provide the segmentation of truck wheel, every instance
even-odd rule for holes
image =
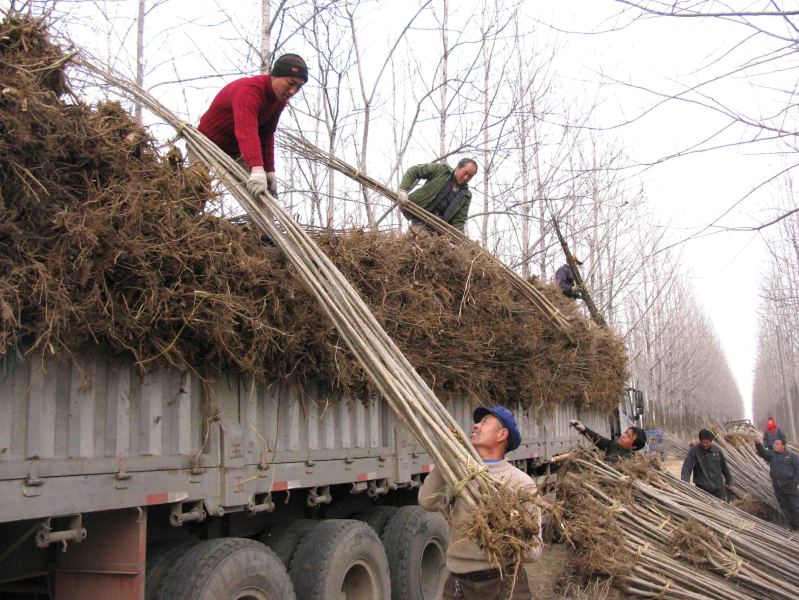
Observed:
[[[179,539],[163,540],[148,545],[146,556],[145,581],[145,600],[155,600],[159,598],[160,589],[166,575],[175,563],[186,551],[197,543],[195,540],[180,538]]]
[[[387,525],[382,535],[391,574],[392,597],[410,600],[434,600],[441,597],[448,573],[445,566],[449,529],[446,521],[441,514],[427,512],[418,506],[406,506],[399,509]]]
[[[396,514],[397,508],[392,506],[372,506],[357,513],[351,518],[364,522],[374,529],[378,536],[382,535],[388,521]]]
[[[294,600],[295,596],[291,582],[284,566],[273,552],[257,541],[239,538],[219,538],[198,543],[181,557],[165,577],[159,600]]]
[[[390,576],[385,552],[379,538],[372,528],[362,522],[353,520],[328,520],[320,522],[303,540],[297,548],[291,563],[290,574],[299,600],[335,599],[340,600],[385,600],[391,597]]]
[[[317,524],[317,521],[310,519],[291,519],[289,520],[280,522],[269,528],[260,536],[259,541],[269,547],[278,557],[288,569],[293,555],[296,548],[307,533],[311,531]]]

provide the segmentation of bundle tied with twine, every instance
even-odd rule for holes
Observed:
[[[79,64],[84,70],[134,98],[175,129],[185,140],[190,151],[213,170],[245,210],[251,219],[286,257],[323,309],[397,417],[425,447],[450,488],[459,491],[460,497],[473,509],[488,510],[503,484],[491,476],[456,422],[381,327],[360,297],[328,258],[282,206],[268,194],[250,195],[246,186],[249,173],[190,125],[182,121],[133,82],[84,59]],[[523,546],[511,533],[506,536],[485,536],[483,550],[495,566],[508,563],[521,564]],[[516,496],[517,512],[525,511],[525,500]]]
[[[489,258],[501,271],[510,285],[536,308],[549,318],[567,337],[576,325],[575,321],[568,319],[552,302],[530,283],[477,243],[449,224],[411,201],[401,202],[396,192],[344,161],[318,147],[302,136],[281,130],[278,140],[281,146],[302,157],[325,165],[345,175],[363,186],[376,192],[395,203],[405,213],[423,222],[437,233],[457,243],[470,247],[476,252]]]
[[[574,453],[559,476],[558,495],[565,508],[563,527],[565,538],[574,546],[575,566],[581,574],[609,576],[629,597],[680,599],[794,599],[799,585],[799,541],[786,530],[752,516],[661,470],[656,459],[641,455],[617,463],[612,467],[586,453]]]

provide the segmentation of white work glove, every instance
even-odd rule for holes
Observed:
[[[398,202],[400,206],[401,206],[407,203],[408,201],[408,192],[405,190],[401,189],[397,191]]]
[[[586,430],[586,427],[578,420],[569,420],[569,425],[574,428],[578,431],[582,433]]]
[[[252,195],[256,196],[261,193],[266,193],[268,186],[268,179],[267,174],[262,167],[254,167],[252,170],[247,182],[247,188]]]
[[[278,194],[277,185],[277,180],[275,172],[267,172],[266,175],[267,183],[267,187],[270,194],[276,199]]]

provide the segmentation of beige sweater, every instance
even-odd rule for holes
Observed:
[[[449,571],[453,573],[466,573],[484,570],[491,568],[486,558],[475,542],[467,538],[458,527],[451,525],[449,542],[447,550],[446,564]],[[435,511],[444,509],[447,495],[447,485],[435,468],[426,478],[418,493],[418,502],[426,511]],[[526,474],[506,461],[506,459],[495,463],[486,463],[489,473],[511,487],[518,489],[524,488],[534,492],[536,488],[534,481]],[[452,511],[452,522],[460,522],[467,514],[468,507],[462,499],[458,497]],[[540,556],[542,545],[540,542],[535,550],[531,550],[527,560],[534,560]],[[537,512],[540,526],[540,508],[530,504],[529,510]],[[539,533],[539,542],[543,541]]]

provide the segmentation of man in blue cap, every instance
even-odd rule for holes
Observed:
[[[519,569],[515,579],[506,575],[513,572],[513,568],[506,569],[504,578],[499,570],[491,567],[486,557],[474,541],[468,538],[458,525],[468,518],[469,508],[461,498],[452,499],[443,478],[434,468],[424,482],[418,494],[419,504],[427,511],[448,511],[450,519],[450,537],[447,550],[446,564],[450,574],[445,584],[443,600],[527,600],[532,598],[524,568]],[[482,459],[491,475],[513,489],[534,492],[537,488],[531,477],[505,460],[506,453],[515,450],[521,444],[521,436],[518,425],[511,411],[504,407],[478,407],[473,414],[474,423],[470,438],[473,446]],[[526,560],[533,560],[540,555],[543,546],[540,533],[537,540],[530,540],[532,548]],[[540,510],[531,503],[527,508],[538,515],[540,532]]]

